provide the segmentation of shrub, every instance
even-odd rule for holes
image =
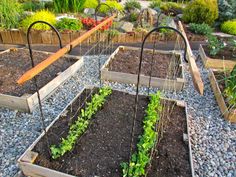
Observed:
[[[210,55],[213,56],[217,55],[225,46],[223,42],[224,41],[218,40],[218,39],[217,37],[211,34],[209,34],[207,35],[208,41],[208,46],[210,51]]]
[[[153,9],[158,8],[160,8],[161,2],[161,0],[154,0],[150,3],[149,7]]]
[[[172,9],[172,10],[179,11],[183,11],[184,7],[183,9],[183,4],[179,3],[171,2],[162,2],[160,6],[160,9],[164,11],[168,11]]]
[[[223,32],[230,34],[235,35],[236,35],[236,18],[235,20],[229,21],[224,22],[221,26],[222,33]]]
[[[54,7],[56,12],[60,13],[71,12],[78,12],[82,11],[83,7],[85,2],[89,0],[55,0],[53,1],[54,3]]]
[[[71,30],[76,31],[80,30],[83,26],[82,22],[80,20],[68,18],[62,18],[61,20],[57,22],[56,27],[60,30]]]
[[[217,1],[215,0],[194,0],[196,1],[191,1],[186,7],[184,11],[183,18],[183,19],[186,22],[199,23],[205,23],[211,25],[215,22],[214,21],[218,18],[218,10]]]
[[[190,23],[189,26],[189,30],[194,33],[196,34],[205,35],[209,34],[213,32],[213,30],[209,25],[204,23],[202,24]]]
[[[137,21],[138,17],[138,14],[136,13],[131,13],[130,16],[130,22],[134,22]]]
[[[18,3],[17,0],[0,0],[0,28],[8,29],[13,28],[19,27],[18,26],[18,22],[19,24],[20,17],[23,11],[22,12],[22,8],[21,4]]]
[[[54,14],[53,13],[46,10],[42,10],[37,12],[33,15],[31,16],[29,16],[26,18],[21,22],[21,26],[25,29],[26,29],[34,22],[40,20],[45,21],[53,25],[57,24],[56,23],[56,18]],[[48,30],[51,28],[48,25],[44,24],[37,24],[33,26],[33,29],[40,30]]]
[[[83,9],[87,8],[91,8],[95,9],[98,5],[98,1],[96,0],[86,0],[84,4],[83,5]]]
[[[44,9],[44,4],[40,2],[30,1],[26,1],[28,2],[24,2],[22,5],[24,10],[27,11],[36,11]]]
[[[116,9],[117,11],[122,12],[124,9],[122,5],[115,1],[106,1],[105,4],[106,4],[112,8],[112,9]],[[110,12],[110,9],[105,5],[101,5],[100,9],[98,10],[102,13],[105,13],[106,14]]]
[[[236,18],[236,1],[234,0],[218,0],[219,14],[219,16],[218,21],[222,22]]]
[[[129,0],[125,2],[125,6],[124,9],[128,11],[130,11],[136,8],[139,9],[141,9],[141,4],[136,0]]]

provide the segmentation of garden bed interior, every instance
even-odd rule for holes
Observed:
[[[88,129],[77,141],[72,151],[67,153],[63,156],[56,160],[51,160],[46,143],[46,138],[43,134],[32,144],[19,160],[20,165],[25,175],[36,176],[42,174],[48,174],[55,175],[56,171],[63,172],[58,176],[67,176],[71,175],[88,177],[86,176],[122,176],[122,171],[120,165],[121,162],[128,162],[129,156],[129,149],[131,137],[131,132],[135,95],[113,90],[112,94],[107,98],[105,103],[102,108],[93,117]],[[168,119],[164,118],[165,127],[163,131],[163,137],[156,147],[157,148],[151,165],[148,169],[148,176],[191,176],[191,161],[189,158],[190,153],[189,146],[183,140],[183,134],[187,132],[187,123],[185,107],[179,106],[176,101],[165,101],[166,107],[171,108],[171,113]],[[78,108],[83,107],[82,104],[87,96],[96,92],[96,89],[86,89],[73,100],[63,112],[48,128],[48,134],[50,145],[59,143],[62,137],[66,136],[69,130],[69,126],[77,117],[79,113]],[[139,135],[142,134],[142,120],[145,114],[145,110],[148,104],[149,100],[147,96],[139,96],[139,101],[137,119],[134,137],[134,144],[137,144]],[[27,155],[32,153],[37,155],[36,160],[23,161]],[[75,118],[71,119],[72,115]],[[86,100],[89,101],[90,97]]]
[[[223,94],[225,89],[225,82],[224,77],[225,79],[225,74],[226,73],[215,70],[210,70],[209,75],[211,85],[216,98],[218,104],[220,108],[221,112],[225,119],[233,123],[236,123],[236,109],[233,109],[229,110],[229,104],[225,95]]]
[[[144,49],[143,55],[143,59],[142,63],[140,84],[148,86],[149,85],[150,71],[152,70],[151,86],[160,88],[161,89],[172,89],[181,90],[184,84],[184,80],[182,64],[181,57],[180,53],[172,51],[165,51],[155,50],[153,54],[153,49]],[[136,84],[137,80],[138,69],[140,60],[140,48],[121,46],[117,48],[104,65],[101,70],[101,76],[103,80],[108,80],[116,82],[126,83],[131,84]],[[153,65],[151,64],[153,59]]]
[[[0,95],[3,99],[7,99],[7,95],[9,99],[17,100],[17,98],[27,98],[30,96],[35,94],[36,90],[33,79],[29,81],[22,85],[17,84],[17,80],[27,71],[32,68],[28,49],[10,49],[0,53],[0,76],[1,74],[0,83]],[[56,78],[58,78],[58,85],[61,84],[64,80],[65,75],[61,76],[60,75],[69,68],[73,65],[78,62],[83,62],[80,58],[68,55],[61,58],[45,69],[45,70],[38,74],[37,79],[38,88],[41,89],[45,87],[45,86]],[[41,62],[51,55],[53,53],[38,51],[33,51],[33,57],[35,65]],[[0,100],[0,105],[8,107],[7,105],[4,105],[4,100]],[[43,98],[51,92],[42,94]]]

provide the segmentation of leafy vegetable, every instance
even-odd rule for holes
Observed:
[[[137,177],[145,175],[145,169],[147,165],[150,161],[150,153],[151,149],[155,146],[155,143],[157,139],[156,124],[159,119],[160,119],[160,115],[159,113],[162,109],[161,103],[160,100],[160,92],[155,93],[157,94],[151,95],[151,99],[146,110],[146,115],[143,121],[143,127],[144,131],[142,136],[140,137],[139,142],[137,145],[138,149],[138,151],[133,154],[129,163],[130,164],[122,162],[121,165],[123,173],[123,177],[128,177],[126,176],[133,177]]]
[[[62,138],[62,142],[58,145],[59,146],[53,145],[50,147],[53,159],[56,159],[62,156],[67,152],[72,150],[76,142],[76,141],[86,130],[88,128],[89,122],[93,115],[102,107],[105,102],[106,97],[110,95],[112,92],[112,90],[110,88],[106,87],[99,89],[99,94],[95,94],[92,98],[91,102],[90,103],[86,103],[86,107],[84,111],[84,109],[81,109],[81,112],[77,120],[74,124],[71,125],[69,132],[66,138]]]
[[[191,31],[196,34],[205,35],[209,34],[213,32],[213,30],[208,24],[202,23],[203,24],[190,23],[189,26],[190,31]]]
[[[62,18],[58,23],[57,21],[56,27],[60,30],[71,30],[76,31],[80,30],[83,26],[82,22],[80,20],[67,18]]]

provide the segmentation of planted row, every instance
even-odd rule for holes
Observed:
[[[75,144],[77,139],[85,132],[89,125],[91,119],[93,115],[95,115],[98,110],[104,105],[107,96],[109,96],[112,92],[111,88],[106,87],[99,89],[99,93],[92,96],[91,102],[87,103],[86,102],[86,107],[85,109],[81,109],[81,112],[77,120],[74,124],[71,125],[69,132],[66,138],[62,138],[61,144],[57,145],[53,145],[50,147],[51,151],[52,159],[56,159],[62,156],[67,152],[72,150]]]
[[[129,164],[123,162],[121,165],[123,173],[123,177],[138,177],[144,175],[145,175],[145,170],[151,159],[150,157],[150,153],[151,149],[155,146],[158,136],[156,129],[157,123],[160,119],[160,113],[162,109],[160,96],[161,96],[160,92],[156,92],[158,93],[151,95],[150,102],[148,106],[146,110],[145,109],[146,115],[143,121],[143,133],[139,140],[139,141],[137,145],[137,152],[134,153],[131,158]]]

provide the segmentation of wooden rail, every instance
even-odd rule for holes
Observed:
[[[27,81],[31,79],[41,72],[46,68],[63,56],[76,46],[81,43],[88,38],[94,33],[100,29],[101,29],[101,27],[112,21],[116,16],[117,15],[113,15],[95,27],[88,31],[84,34],[76,39],[70,43],[66,45],[66,46],[59,50],[54,54],[53,54],[43,61],[37,65],[33,68],[29,70],[21,76],[17,82],[19,84],[23,84]]]
[[[202,95],[203,95],[204,89],[204,84],[201,78],[201,76],[198,68],[195,61],[194,56],[191,49],[189,42],[187,38],[187,36],[185,32],[182,24],[180,20],[178,23],[180,31],[181,31],[183,35],[186,39],[187,43],[187,56],[189,64],[190,70],[190,72],[192,76],[194,86],[197,91]]]

